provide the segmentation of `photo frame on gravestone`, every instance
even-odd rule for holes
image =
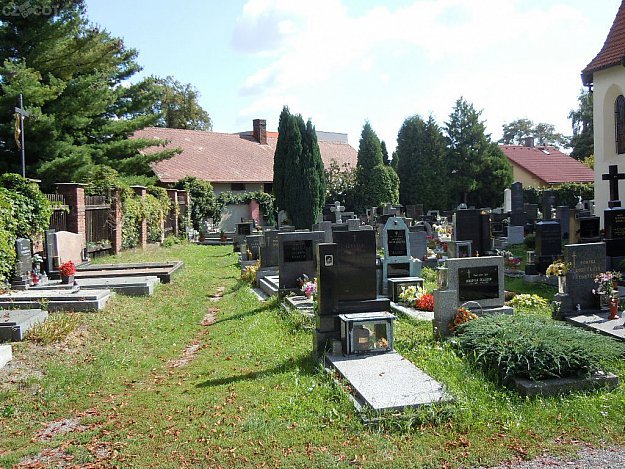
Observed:
[[[480,267],[466,267],[458,269],[458,298],[460,302],[477,301],[499,298],[499,270],[498,266],[482,266]]]
[[[400,257],[407,256],[407,245],[406,234],[405,230],[399,230],[389,229],[387,231],[388,249],[388,253],[389,257]]]

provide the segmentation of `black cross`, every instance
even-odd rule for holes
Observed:
[[[18,144],[20,148],[22,169],[22,176],[25,177],[25,160],[24,137],[24,117],[30,116],[30,113],[26,111],[23,107],[23,101],[22,94],[20,94],[18,99],[18,105],[19,106],[15,107],[15,111],[19,118],[20,136],[20,140]]]
[[[610,185],[610,199],[607,205],[611,208],[616,207],[620,207],[621,203],[619,199],[618,182],[620,180],[625,179],[625,173],[618,173],[618,165],[610,165],[608,173],[602,175],[602,180],[608,180]]]

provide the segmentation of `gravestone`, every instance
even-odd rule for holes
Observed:
[[[278,236],[279,232],[276,230],[265,230],[263,238],[263,242],[261,246],[260,256],[261,262],[261,268],[277,267],[279,264],[279,243]]]
[[[52,242],[54,243],[56,252],[58,257],[58,262],[57,266],[70,260],[77,265],[83,263],[86,246],[83,236],[79,234],[66,231],[57,231],[51,234]]]
[[[552,219],[547,221],[541,221],[536,224],[536,229],[535,248],[537,259],[537,269],[539,273],[544,274],[547,268],[562,252],[562,243],[560,223]]]
[[[623,208],[619,197],[619,190],[618,185],[619,181],[625,179],[625,173],[618,173],[618,165],[610,165],[608,173],[602,175],[602,180],[609,181],[610,200],[608,202],[608,207],[604,212],[604,234],[606,246],[606,252],[608,257],[613,258],[621,258],[625,256],[625,208]],[[617,259],[615,263],[613,259],[609,263],[618,265],[622,259]]]
[[[341,205],[339,201],[336,201],[334,205],[330,208],[331,212],[333,212],[335,216],[335,223],[339,224],[342,223],[342,212],[346,211],[345,210],[345,207]]]
[[[256,260],[260,259],[260,254],[261,248],[264,243],[264,235],[250,235],[245,237],[245,242],[247,249],[251,255],[247,260]]]
[[[514,182],[511,186],[511,204],[510,225],[515,226],[524,226],[526,223],[526,217],[524,209],[523,197],[524,197],[523,191],[523,187],[521,182]]]
[[[406,213],[407,217],[411,218],[414,220],[419,220],[423,214],[423,205],[421,204],[417,204],[413,205],[406,205]]]
[[[334,243],[319,243],[317,247],[318,256],[317,273],[318,290],[317,325],[315,333],[314,347],[316,351],[326,350],[330,342],[340,338],[339,315],[344,313],[390,311],[389,299],[377,297],[376,278],[376,251],[375,234],[373,230],[336,231]]]
[[[600,217],[595,216],[591,216],[589,211],[576,212],[570,219],[569,238],[570,244],[582,244],[600,242],[601,240],[600,223]]]
[[[542,202],[542,206],[543,220],[553,220],[552,212],[553,213],[552,209],[554,208],[556,202],[554,192],[549,190],[543,192]]]
[[[448,258],[457,258],[472,257],[472,241],[450,241],[447,243],[448,249]]]
[[[313,225],[313,231],[320,231],[324,232],[323,243],[330,243],[333,241],[332,234],[332,222],[328,221],[321,221]]]
[[[510,188],[506,188],[505,190],[504,188],[504,197],[503,212],[506,213],[510,213],[512,210],[512,195],[511,190]]]
[[[242,223],[236,223],[236,233],[234,237],[233,244],[233,248],[235,252],[239,252],[241,244],[245,241],[246,236],[252,235],[253,222],[244,222]]]
[[[409,239],[411,256],[417,259],[423,260],[423,259],[427,254],[427,233],[423,225],[424,230],[420,231],[409,230]]]
[[[454,241],[471,241],[472,245],[473,255],[484,255],[492,250],[491,219],[491,214],[481,210],[471,209],[458,210],[454,215],[453,220]]]
[[[56,231],[52,229],[50,230],[45,230],[44,233],[45,257],[45,269],[49,277],[57,270],[58,264],[58,253],[56,249],[56,245],[52,235]]]
[[[561,229],[561,235],[562,239],[567,239],[569,236],[569,230],[570,208],[567,206],[558,206],[556,209],[556,220],[560,223]]]
[[[439,338],[446,337],[450,334],[449,323],[454,317],[459,307],[463,306],[479,316],[483,314],[512,314],[513,309],[504,305],[504,260],[502,256],[487,256],[483,257],[457,258],[446,260],[447,285],[441,285],[434,293],[434,306],[435,304],[433,327],[435,336]]]
[[[12,288],[19,289],[27,288],[31,283],[32,259],[32,244],[30,240],[26,238],[18,238],[15,242],[15,247],[16,257],[15,262],[14,277],[12,280]]]
[[[409,230],[401,217],[390,217],[385,225],[382,233],[384,253],[384,258],[382,261],[382,276],[381,280],[382,284],[381,289],[383,294],[387,294],[387,279],[395,277],[419,277],[421,270],[421,260],[412,258],[411,253],[409,239]]]
[[[556,295],[556,301],[561,302],[559,318],[583,314],[589,310],[598,309],[598,300],[592,290],[598,288],[594,281],[597,275],[606,271],[606,245],[602,242],[596,243],[574,244],[565,244],[564,259],[570,266],[566,279],[567,291],[565,296]]]
[[[524,211],[526,215],[528,223],[532,225],[535,223],[538,217],[538,206],[537,204],[525,203],[524,206]]]
[[[315,255],[316,246],[323,238],[323,232],[318,232],[304,232],[282,233],[278,233],[279,247],[279,289],[284,292],[291,290],[295,292],[298,288],[296,280],[305,273],[311,280],[316,272]]]

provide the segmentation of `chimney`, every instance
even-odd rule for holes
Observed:
[[[524,146],[529,148],[533,148],[534,146],[534,137],[525,137],[524,140]]]
[[[265,119],[253,119],[253,135],[256,140],[261,144],[267,144],[266,121]]]

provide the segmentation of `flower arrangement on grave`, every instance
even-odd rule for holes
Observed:
[[[593,294],[597,294],[601,295],[604,294],[609,297],[613,297],[618,291],[618,287],[617,285],[618,281],[622,279],[622,273],[615,271],[608,271],[597,275],[594,280],[598,287],[598,288],[592,290]]]
[[[478,316],[465,307],[459,307],[456,314],[450,323],[449,328],[452,333],[456,332],[457,328],[461,325],[475,319],[478,319]]]
[[[255,284],[256,280],[256,274],[260,267],[260,259],[253,264],[246,266],[244,270],[242,271],[241,275],[241,279],[251,284]]]
[[[308,298],[314,297],[317,293],[317,282],[315,277],[312,281],[309,281],[304,284],[303,289],[304,295]]]
[[[551,264],[550,264],[546,270],[546,277],[555,276],[561,277],[566,275],[570,269],[571,265],[572,264],[559,260]]]
[[[399,297],[402,302],[411,306],[418,310],[425,311],[434,311],[434,298],[432,294],[427,292],[426,288],[420,288],[416,286],[409,286],[407,287],[402,287]]]
[[[521,263],[521,259],[514,256],[512,252],[507,250],[497,250],[497,255],[503,256],[505,266],[513,269],[517,269]]]
[[[70,277],[76,273],[76,268],[74,263],[71,260],[61,264],[59,267],[59,271],[60,275],[66,277]]]

